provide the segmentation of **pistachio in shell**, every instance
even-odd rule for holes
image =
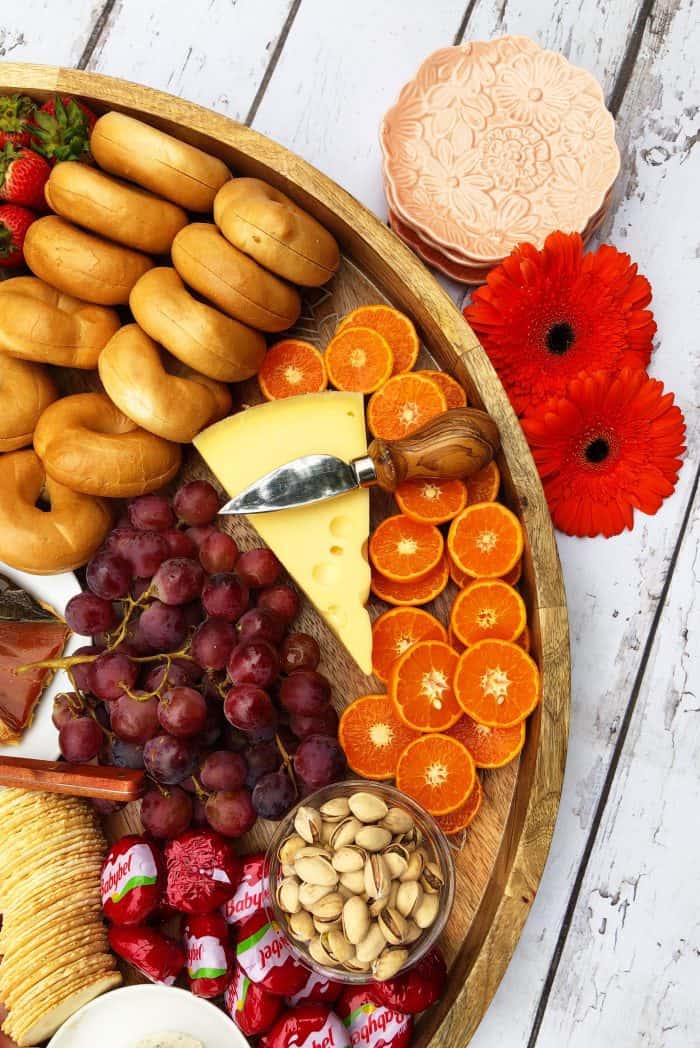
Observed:
[[[307,844],[313,844],[321,840],[322,820],[321,816],[317,810],[307,806],[302,805],[297,810],[294,821],[294,827],[296,834],[302,838]]]
[[[401,835],[409,833],[415,824],[410,814],[400,807],[394,806],[388,809],[387,813],[381,821],[380,825],[389,830],[394,835]]]
[[[378,916],[378,925],[387,942],[391,945],[400,945],[404,942],[407,929],[407,922],[397,909],[387,906]]]
[[[356,870],[351,872],[340,874],[340,885],[345,888],[353,895],[363,895],[365,888],[365,880],[363,870]]]
[[[388,812],[388,808],[385,802],[379,797],[369,792],[359,791],[348,797],[348,803],[350,810],[355,817],[365,824],[370,824],[378,822],[386,816]]]
[[[298,878],[310,885],[334,887],[338,882],[338,874],[329,859],[325,856],[316,855],[296,859],[294,865]]]
[[[292,834],[283,841],[279,849],[278,854],[279,859],[282,864],[293,865],[294,860],[298,851],[306,845],[305,841],[299,834]]]
[[[354,845],[341,846],[334,853],[331,860],[334,867],[340,874],[362,870],[365,864],[366,854],[363,850]]]
[[[344,935],[351,944],[356,945],[364,939],[370,927],[370,916],[367,904],[360,896],[355,896],[345,901],[342,913],[342,922]]]
[[[305,910],[300,910],[299,912],[289,915],[287,922],[288,929],[292,937],[302,942],[308,942],[314,937],[315,931],[313,921],[311,915]]]
[[[347,798],[340,796],[327,801],[320,807],[319,811],[324,822],[333,824],[337,824],[349,815],[351,810]]]
[[[424,866],[420,879],[420,883],[424,891],[431,894],[435,894],[440,892],[444,886],[444,880],[442,872],[439,866],[435,863],[430,862]]]
[[[307,910],[335,888],[331,885],[314,885],[306,883],[301,883],[299,890],[299,899],[302,906]]]
[[[364,868],[364,890],[370,899],[378,899],[388,896],[391,885],[391,878],[385,858],[381,854],[373,853],[366,860]]]
[[[409,952],[404,948],[390,948],[385,950],[372,964],[372,972],[375,978],[379,981],[385,981],[394,977],[404,966],[408,958]]]
[[[436,919],[439,911],[440,903],[440,897],[436,894],[430,894],[424,893],[422,898],[412,913],[412,917],[415,922],[421,929],[425,929],[431,926]]]
[[[363,939],[356,946],[356,956],[359,961],[372,963],[382,952],[386,947],[386,941],[381,929],[375,921],[372,923]]]
[[[382,827],[375,825],[364,825],[356,832],[354,840],[356,844],[371,853],[380,852],[392,842],[392,835],[390,831]]]
[[[298,913],[301,909],[299,894],[300,882],[294,877],[285,877],[279,883],[277,887],[277,902],[281,909],[288,914],[293,914]]]
[[[363,824],[354,816],[350,815],[336,824],[330,837],[329,842],[334,852],[336,852],[345,846],[352,845],[355,841],[357,832],[363,828]]]
[[[396,907],[405,919],[409,917],[422,898],[423,894],[423,890],[418,881],[407,881],[399,884],[396,899]]]

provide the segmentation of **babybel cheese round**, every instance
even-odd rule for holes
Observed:
[[[103,863],[100,882],[102,905],[105,917],[117,925],[136,925],[144,922],[159,907],[164,883],[164,865],[162,857],[157,848],[143,836],[130,835],[122,838],[110,848]]]

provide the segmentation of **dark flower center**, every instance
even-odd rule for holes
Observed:
[[[586,447],[584,453],[587,460],[594,464],[600,464],[607,458],[610,452],[610,447],[608,441],[601,437],[598,437],[590,442]]]
[[[546,334],[545,341],[548,351],[554,355],[561,356],[571,347],[575,340],[575,336],[572,326],[567,322],[562,322],[553,325]]]

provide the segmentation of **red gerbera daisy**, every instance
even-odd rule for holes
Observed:
[[[633,526],[633,507],[651,515],[659,509],[664,498],[672,493],[678,476],[684,445],[685,426],[682,414],[671,393],[663,395],[663,385],[640,370],[626,368],[617,377],[601,371],[581,375],[569,383],[563,398],[554,397],[523,420],[523,427],[532,449],[555,525],[565,533],[578,536],[613,535]]]
[[[651,311],[645,308],[651,300],[651,286],[626,254],[607,244],[584,256],[580,234],[551,233],[541,251],[528,244],[519,245],[487,278],[487,286],[478,289],[463,314],[480,338],[517,412],[522,415],[533,409],[549,397],[563,394],[567,383],[582,371],[604,369],[617,372],[621,367],[645,368],[649,362],[656,325]]]

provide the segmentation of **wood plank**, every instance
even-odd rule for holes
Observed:
[[[182,12],[176,12],[170,0],[122,0],[114,8],[87,66],[89,70],[115,75],[167,91],[207,106],[238,120],[244,120],[255,97],[294,0],[239,0],[235,4],[222,0],[192,0]]]
[[[103,5],[102,0],[73,0],[68,4],[57,4],[49,0],[24,0],[21,4],[4,3],[0,15],[0,59],[16,62],[29,62],[78,65]]]

